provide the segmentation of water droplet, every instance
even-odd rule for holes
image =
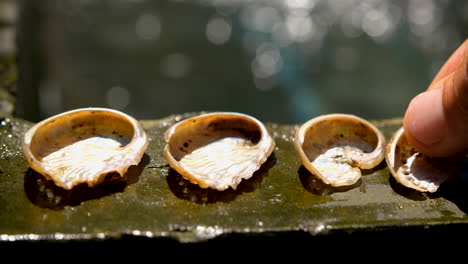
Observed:
[[[31,234],[27,235],[28,239],[31,240],[38,240],[39,239],[39,235],[35,234]]]
[[[282,195],[280,194],[275,194],[273,198],[269,199],[270,202],[277,203],[283,202],[282,197]]]
[[[325,229],[325,225],[321,224],[319,224],[319,225],[315,227],[314,232],[317,234],[324,230]]]
[[[215,237],[223,233],[223,229],[217,226],[204,226],[200,225],[196,227],[196,230],[195,230],[198,236],[206,238],[210,238]]]
[[[178,122],[184,117],[181,115],[176,115],[174,119],[177,123]]]
[[[12,121],[8,118],[4,118],[0,123],[3,127],[4,126],[10,123]]]

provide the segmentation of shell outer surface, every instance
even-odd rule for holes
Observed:
[[[305,168],[324,182],[335,187],[348,186],[357,182],[361,177],[361,169],[370,169],[378,165],[385,158],[385,150],[386,140],[382,133],[371,123],[361,118],[354,115],[344,114],[329,114],[319,116],[308,121],[301,126],[296,132],[294,145],[296,152],[299,156]]]
[[[266,128],[260,121],[248,115],[232,112],[211,112],[213,113],[202,114],[176,123],[165,132],[165,141],[164,156],[169,165],[189,181],[203,188],[210,188],[222,191],[230,187],[235,189],[242,179],[249,179],[261,166],[273,152],[275,146],[275,142]]]
[[[404,128],[402,127],[396,131],[387,145],[386,157],[386,161],[390,171],[395,180],[406,187],[422,192],[429,192],[433,193],[437,191],[441,184],[460,172],[462,168],[462,163],[457,161],[450,161],[446,159],[435,158],[431,158],[418,152],[414,147],[409,144],[404,133]]]
[[[112,109],[102,108],[82,108],[65,112],[48,118],[34,125],[24,134],[21,144],[23,155],[30,167],[47,178],[53,180],[56,185],[69,190],[80,183],[87,183],[89,187],[96,185],[103,181],[105,176],[115,172],[123,176],[131,166],[139,163],[148,145],[148,138],[144,130],[137,120],[126,114]]]

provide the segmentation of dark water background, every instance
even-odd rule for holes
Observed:
[[[140,119],[157,119],[172,114],[199,111],[234,111],[250,114],[262,120],[287,124],[300,123],[320,114],[339,112],[355,114],[368,119],[384,119],[402,116],[410,99],[424,90],[445,60],[468,37],[468,1],[445,1],[422,0],[400,1],[376,0],[353,1],[297,0],[271,1],[207,0],[203,1],[149,0],[47,0],[20,2],[20,19],[18,31],[18,61],[19,77],[17,97],[17,115],[33,122],[69,109],[91,106],[110,107],[124,111]]]

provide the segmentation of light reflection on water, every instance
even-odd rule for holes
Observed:
[[[104,1],[100,0],[62,1],[46,0],[40,4],[27,0],[22,11],[41,10],[35,19],[24,16],[25,25],[20,33],[40,32],[37,38],[19,43],[24,47],[37,49],[43,60],[32,58],[20,61],[20,71],[27,80],[20,83],[19,96],[39,91],[38,101],[26,101],[19,105],[19,115],[31,120],[37,120],[68,109],[87,106],[102,106],[120,109],[140,119],[157,119],[168,115],[187,112],[224,110],[248,113],[266,121],[285,123],[299,123],[319,114],[341,112],[356,114],[368,119],[381,119],[402,116],[410,99],[424,90],[442,63],[467,36],[468,21],[463,14],[468,8],[468,2],[423,0],[399,1],[377,0],[353,1],[298,0],[280,1],[154,1],[136,0]]]
[[[227,20],[223,18],[216,17],[209,20],[206,27],[206,36],[209,41],[214,44],[220,45],[225,43],[230,40],[232,28],[230,24]]]
[[[152,40],[156,39],[159,35],[161,31],[161,24],[157,16],[153,14],[142,13],[137,19],[135,26],[135,30],[138,37],[144,40]]]
[[[106,93],[106,104],[110,107],[114,109],[120,110],[124,109],[128,106],[131,101],[131,93],[126,88],[118,86],[114,86],[109,89]]]
[[[167,77],[176,79],[178,78],[182,78],[186,76],[190,73],[190,69],[191,65],[190,59],[188,56],[181,53],[174,53],[170,54],[167,54],[167,56],[163,57],[161,61],[160,68],[161,72]]]

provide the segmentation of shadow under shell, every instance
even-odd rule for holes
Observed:
[[[268,176],[268,170],[276,164],[277,160],[273,152],[263,165],[256,171],[251,178],[242,180],[235,190],[231,188],[221,191],[209,188],[203,188],[183,178],[178,172],[171,168],[167,177],[167,182],[171,191],[173,192],[176,197],[200,204],[206,204],[220,202],[229,202],[235,199],[237,196],[247,192],[252,192],[259,188],[264,177]]]
[[[314,194],[323,196],[330,195],[337,192],[345,192],[349,190],[357,187],[361,185],[363,179],[359,179],[356,183],[346,186],[335,187],[331,185],[325,183],[319,178],[306,169],[303,165],[298,170],[299,179],[304,188],[308,191]]]
[[[143,170],[149,162],[149,156],[145,154],[139,164],[130,167],[125,175],[121,176],[117,173],[111,173],[105,176],[102,182],[90,188],[86,183],[79,184],[69,191],[54,184],[52,180],[47,179],[42,175],[30,168],[26,172],[24,178],[24,190],[29,200],[34,204],[40,207],[58,210],[62,209],[66,206],[76,206],[87,200],[97,199],[120,192],[123,192],[126,187],[139,181],[139,178]]]

